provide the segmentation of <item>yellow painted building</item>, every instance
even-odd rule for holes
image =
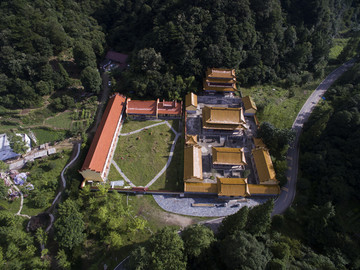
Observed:
[[[257,108],[255,103],[251,97],[250,96],[246,96],[242,98],[242,101],[244,105],[244,115],[250,116],[255,115],[256,111],[257,113]]]
[[[258,148],[252,150],[253,157],[255,162],[256,169],[259,180],[261,184],[273,184],[278,183],[273,165],[270,155],[267,149],[263,148]]]
[[[202,169],[202,161],[201,146],[200,146],[196,144],[194,145],[185,146],[184,151],[184,181],[193,181],[198,182],[203,180]]]
[[[213,164],[218,165],[241,165],[245,166],[247,164],[245,158],[244,148],[237,148],[217,147],[212,147],[212,154]]]
[[[195,112],[197,109],[198,104],[197,97],[198,96],[191,92],[185,96],[185,108],[187,112]]]
[[[211,107],[205,106],[202,111],[203,127],[205,129],[209,129],[232,130],[239,130],[247,128],[244,125],[246,124],[242,108],[235,108],[215,107]]]
[[[229,196],[239,197],[237,196],[246,197],[251,195],[251,194],[248,187],[247,180],[246,178],[218,178],[218,195],[221,196],[226,196],[231,197]]]
[[[255,143],[255,148],[266,148],[266,146],[264,142],[263,142],[261,138],[257,138],[253,137],[254,145]]]
[[[233,92],[237,90],[236,85],[236,80],[235,69],[227,69],[213,68],[209,68],[206,72],[206,77],[203,82],[203,87],[204,91],[229,92]]]
[[[218,186],[217,183],[206,183],[200,182],[202,183],[194,182],[184,182],[184,190],[185,192],[202,193],[210,193],[217,194],[218,190]]]
[[[280,188],[278,184],[273,184],[263,185],[261,184],[257,185],[253,184],[249,184],[248,186],[249,192],[253,195],[276,195],[280,194]]]
[[[188,145],[196,145],[197,143],[197,135],[186,135],[185,144]]]

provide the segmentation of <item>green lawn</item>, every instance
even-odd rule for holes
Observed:
[[[73,112],[69,111],[68,112],[64,112],[59,114],[54,117],[48,118],[50,119],[45,120],[45,124],[51,125],[52,126],[56,128],[69,129],[70,129],[72,121]]]
[[[139,121],[131,120],[127,119],[123,125],[122,128],[121,133],[126,133],[140,129],[144,127],[158,123],[164,121],[149,121],[151,120],[143,121]]]
[[[36,129],[32,129],[37,139],[38,143],[38,145],[49,142],[60,140],[64,139],[66,135],[66,131],[62,130],[54,130],[46,128],[34,128]]]
[[[184,140],[183,136],[180,136],[177,141],[172,160],[168,168],[163,175],[159,177],[157,181],[152,185],[150,187],[151,190],[160,190],[179,191],[183,191],[184,188],[183,183],[183,176],[184,164],[183,160],[184,150]]]
[[[303,105],[312,92],[318,85],[320,81],[314,81],[314,82],[303,87],[293,87],[289,90],[280,88],[280,87],[268,85],[262,86],[256,86],[249,88],[242,88],[241,91],[243,96],[250,95],[254,100],[258,108],[257,116],[260,122],[266,121],[271,123],[278,128],[291,128],[292,124]]]
[[[125,174],[135,185],[144,186],[164,167],[167,161],[172,142],[175,137],[175,135],[168,126],[164,124],[129,136],[120,136],[117,147],[114,155],[114,159]],[[151,120],[146,122],[152,124]],[[127,122],[124,127],[128,124]]]
[[[109,173],[108,177],[108,181],[114,181],[121,180],[123,179],[119,172],[118,172],[114,166],[114,165],[111,164]]]

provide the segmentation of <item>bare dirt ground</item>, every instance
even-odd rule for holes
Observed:
[[[174,214],[165,212],[160,212],[160,210],[157,216],[157,217],[167,225],[174,225],[179,226],[182,228],[184,228],[190,225],[197,223],[197,221],[196,220],[192,218]]]

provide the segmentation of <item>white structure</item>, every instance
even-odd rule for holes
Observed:
[[[20,154],[16,153],[11,149],[9,141],[6,134],[0,134],[0,160],[4,161],[5,160],[13,158],[20,156]],[[15,134],[18,136],[22,137],[22,139],[26,144],[28,147],[27,153],[28,152],[31,150],[31,141],[27,134]]]

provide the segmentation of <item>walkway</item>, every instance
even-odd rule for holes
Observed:
[[[168,160],[166,164],[158,174],[144,187],[149,187],[154,183],[155,183],[158,178],[163,174],[170,165],[173,155],[176,144],[176,143],[178,139],[181,134],[182,133],[177,133],[175,130],[175,133],[176,135],[171,147],[169,156]],[[173,129],[172,126],[171,128]]]
[[[20,203],[20,207],[18,211],[15,215],[16,215],[28,218],[28,219],[32,218],[30,216],[22,214],[21,213],[23,206],[23,194],[20,190],[13,182],[9,176],[9,179],[12,185],[20,195],[20,199],[21,199]]]
[[[154,127],[165,124],[171,125],[170,124],[166,121],[158,123],[151,125],[147,126],[137,130],[131,132],[125,133],[120,133],[120,136],[127,136],[138,133],[144,130]],[[176,134],[176,130],[174,133]],[[171,126],[169,127],[173,128]]]
[[[116,169],[119,173],[124,179],[131,187],[135,187],[137,186],[133,184],[129,178],[125,175],[117,164],[114,160],[111,160],[111,163],[114,165]]]
[[[315,90],[307,100],[298,114],[293,124],[292,128],[296,133],[296,137],[293,143],[290,147],[288,151],[287,157],[288,163],[288,169],[286,174],[288,181],[282,189],[280,194],[278,198],[275,202],[274,209],[272,215],[281,214],[291,205],[295,197],[296,191],[296,186],[298,170],[299,150],[299,140],[302,129],[304,124],[308,119],[311,113],[317,104],[328,89],[341,75],[355,63],[355,59],[352,59],[330,73],[321,83]]]
[[[181,134],[181,133],[177,132],[165,119],[165,121],[147,126],[134,131],[133,131],[126,133],[121,133],[121,129],[120,132],[120,136],[127,136],[141,132],[141,131],[161,125],[165,124],[172,130],[175,135],[175,139],[173,140],[169,155],[169,157],[166,164],[161,170],[145,187],[149,187],[156,182],[156,181],[167,169],[170,166],[171,162],[174,152],[176,144],[177,141]],[[115,161],[112,158],[111,162],[119,173],[124,179],[131,187],[136,187],[136,186],[122,171]]]

